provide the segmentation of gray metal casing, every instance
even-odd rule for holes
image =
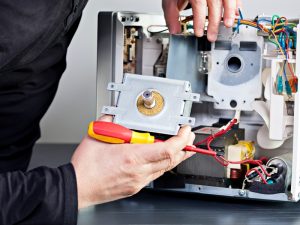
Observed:
[[[167,71],[167,78],[176,79],[186,80],[187,79],[191,82],[192,86],[192,91],[201,94],[201,99],[205,94],[205,81],[206,77],[199,74],[197,64],[198,59],[197,54],[198,54],[197,47],[197,38],[194,36],[187,36],[187,37],[180,35],[170,35],[169,53]],[[184,63],[177,63],[182,62]]]
[[[170,135],[176,135],[181,125],[188,125],[193,126],[195,122],[195,119],[190,117],[192,102],[200,100],[200,95],[198,94],[191,93],[191,87],[190,83],[186,81],[174,80],[163,78],[148,76],[125,74],[124,79],[122,83],[108,83],[108,90],[119,92],[117,103],[116,107],[103,106],[102,113],[114,115],[114,122],[131,129],[155,133]],[[139,112],[137,108],[137,99],[145,90],[152,90],[160,93],[164,100],[164,106],[162,111],[156,115],[152,116],[146,116]]]
[[[97,101],[97,116],[101,115],[103,105],[115,105],[117,97],[113,92],[107,91],[107,84],[111,82],[116,83],[122,83],[123,78],[122,63],[123,52],[122,51],[124,26],[141,26],[145,31],[150,24],[164,25],[165,23],[163,15],[150,15],[141,13],[123,12],[100,12],[98,19],[98,36]],[[225,106],[218,106],[215,104],[216,100],[209,96],[202,95],[206,90],[207,86],[203,84],[205,80],[202,76],[200,80],[197,71],[194,67],[197,65],[196,51],[190,52],[192,46],[196,46],[194,37],[186,37],[172,37],[171,42],[181,43],[181,45],[175,46],[170,46],[172,53],[171,58],[173,63],[167,67],[167,78],[188,80],[192,85],[192,92],[201,93],[201,98],[202,104],[194,104],[192,110],[192,116],[196,118],[196,125],[210,125],[217,122],[219,118],[232,118],[235,112],[229,109],[227,101]],[[297,151],[300,143],[296,140],[285,143],[280,149],[276,149],[272,151],[266,151],[257,147],[258,156],[274,157],[284,153],[293,152],[293,163],[292,194],[288,195],[284,193],[272,195],[259,194],[246,190],[191,184],[186,183],[184,188],[162,189],[179,192],[196,193],[252,199],[256,199],[276,201],[298,201],[299,177],[300,172],[299,155]],[[256,142],[256,135],[258,130],[263,123],[263,121],[257,113],[249,111],[242,114],[240,126],[246,129],[246,140],[252,140]],[[157,56],[152,54],[158,54],[157,48],[153,49],[152,46],[145,50],[142,55],[148,58],[144,61],[154,60]],[[123,16],[129,18],[133,16],[139,17],[139,21],[120,21]],[[296,97],[295,115],[299,115],[298,93]],[[295,137],[299,134],[298,118],[295,123]],[[183,57],[179,52],[180,48],[187,57]],[[148,188],[154,188],[153,183],[150,183]],[[261,94],[261,90],[257,90],[256,95]],[[256,84],[261,85],[260,81],[255,80]],[[151,71],[149,63],[147,71]],[[148,44],[148,38],[143,41]],[[189,54],[194,54],[190,59]],[[183,44],[184,40],[188,45]],[[191,64],[193,68],[188,68]],[[144,44],[143,48],[148,47]],[[188,72],[186,77],[183,75]],[[260,42],[257,46],[261,46]],[[214,74],[211,78],[215,78]],[[232,99],[232,95],[228,99]],[[232,86],[228,85],[229,89]]]
[[[234,37],[232,34],[232,29],[228,29],[224,25],[220,27],[219,35],[217,42],[212,43],[211,60],[212,67],[210,72],[208,74],[208,78],[207,93],[216,100],[215,108],[220,109],[235,109],[252,111],[251,105],[255,100],[256,98],[260,98],[262,94],[262,83],[261,79],[262,65],[262,59],[263,37],[258,36],[256,35],[257,31],[255,29],[245,26],[240,26],[240,33]],[[240,60],[241,64],[239,69],[237,66],[236,70],[231,70],[229,66],[229,60],[235,57]],[[244,49],[241,46],[243,42],[256,44],[256,48]],[[232,107],[230,103],[233,101],[236,102],[236,106]],[[229,43],[231,46],[222,46],[222,43]],[[221,44],[218,48],[217,43]]]

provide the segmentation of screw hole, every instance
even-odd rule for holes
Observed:
[[[192,122],[191,118],[190,120],[188,120],[189,123],[193,123]]]
[[[217,65],[219,65],[219,62],[216,62]]]
[[[114,85],[112,83],[110,87],[113,88],[114,88]]]
[[[237,104],[238,103],[234,100],[231,100],[230,105],[232,108],[236,108]]]

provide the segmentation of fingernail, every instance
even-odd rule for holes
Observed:
[[[217,33],[209,33],[208,32],[207,37],[210,42],[215,42],[217,39]]]
[[[179,23],[177,24],[178,23],[174,24],[170,24],[168,25],[169,31],[171,34],[177,34],[181,32],[181,27]]]
[[[184,125],[180,128],[188,129],[190,132],[192,128],[190,127],[192,126],[187,125]]]
[[[204,33],[202,30],[197,30],[199,31],[195,31],[195,36],[200,37],[202,37]]]
[[[229,27],[232,27],[234,24],[234,19],[232,18],[228,19],[225,20],[225,25]]]
[[[173,28],[169,28],[169,33],[172,34],[176,34],[176,30]]]

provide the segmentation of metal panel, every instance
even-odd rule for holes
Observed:
[[[193,36],[172,35],[170,38],[169,50],[167,68],[167,78],[174,79],[185,80],[189,81],[192,85],[192,91],[202,94],[205,92],[205,82],[206,76],[199,74],[197,64],[197,39]]]
[[[125,74],[123,83],[111,83],[108,85],[108,89],[114,91],[119,92],[119,95],[116,107],[105,106],[103,109],[103,113],[115,115],[114,120],[117,123],[132,129],[163,134],[176,135],[180,127],[179,125],[194,125],[195,119],[190,117],[191,107],[191,102],[195,101],[199,101],[201,95],[197,94],[191,93],[191,87],[190,83],[186,81],[172,80],[164,78],[145,76],[129,74]],[[139,97],[144,91],[152,89],[160,94],[163,99],[163,106],[162,111],[155,115],[150,116],[142,114],[138,109],[137,102]]]

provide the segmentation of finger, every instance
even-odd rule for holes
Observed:
[[[97,119],[97,121],[112,122],[113,120],[113,116],[109,115],[102,115],[101,117]]]
[[[225,0],[223,1],[224,11],[224,25],[227,27],[232,27],[234,23],[235,15],[237,7],[236,2],[235,0]]]
[[[178,135],[171,138],[164,142],[157,143],[148,145],[136,145],[135,150],[135,151],[139,158],[143,159],[144,163],[148,163],[160,161],[167,159],[167,160],[171,159],[186,146],[189,142],[191,133],[191,129],[189,126],[185,126],[179,130]]]
[[[194,19],[194,28],[195,36],[202,37],[204,33],[205,24],[206,20],[207,5],[207,1],[205,0],[191,0],[190,2],[192,6],[192,8]]]
[[[170,170],[174,168],[179,164],[185,160],[196,154],[193,152],[182,151],[180,152],[174,156],[173,160],[166,159],[161,161],[155,162],[148,164],[146,164],[147,169],[148,167],[149,174],[153,174],[159,172],[159,171],[163,171],[165,172]]]
[[[209,41],[214,42],[216,41],[219,29],[219,25],[221,20],[222,14],[222,1],[218,0],[211,0],[209,1],[208,2],[208,11],[209,17],[208,32],[207,36]]]
[[[178,10],[181,11],[185,9],[186,9],[187,6],[189,2],[188,0],[178,0],[177,5]]]
[[[147,177],[146,184],[147,184],[158,178],[164,174],[166,172],[174,168],[175,167],[181,162],[191,157],[197,153],[187,152],[186,152],[184,157],[181,161],[176,164],[175,165],[175,166],[167,168],[166,170],[164,167],[164,165],[160,164],[162,165],[157,165],[157,168],[155,169],[153,169],[153,171],[157,171],[158,172],[154,172]],[[159,170],[159,167],[163,169]]]
[[[170,149],[174,149],[175,152],[179,152],[180,151],[186,146],[187,146],[190,139],[191,131],[191,127],[189,126],[183,126],[179,131],[177,135],[165,141],[165,143]]]
[[[170,33],[173,34],[179,33],[181,32],[181,28],[179,20],[179,10],[177,6],[177,0],[163,0],[162,3],[162,5],[164,12],[165,19]]]
[[[192,132],[191,132],[189,137],[189,141],[188,141],[187,145],[192,146],[194,142],[195,138],[195,134]]]

